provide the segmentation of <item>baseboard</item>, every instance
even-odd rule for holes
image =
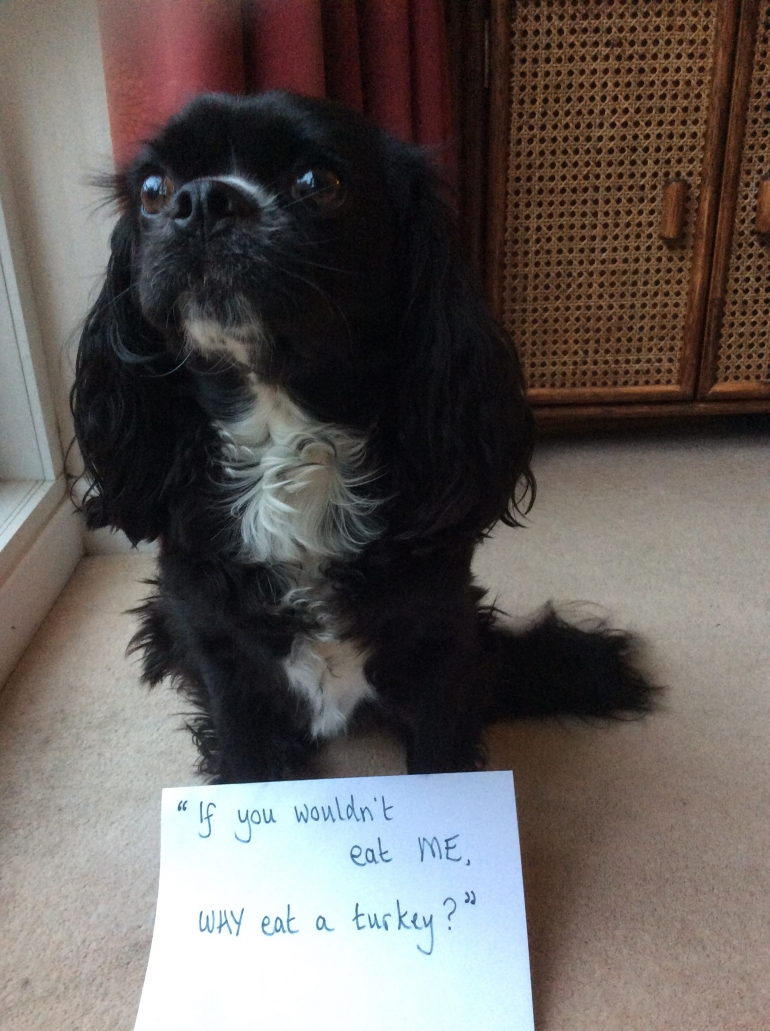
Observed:
[[[23,654],[46,615],[72,574],[83,553],[83,539],[81,522],[70,501],[66,499],[61,503],[12,571],[0,585],[0,686],[3,685]]]

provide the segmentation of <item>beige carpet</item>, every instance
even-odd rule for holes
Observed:
[[[519,804],[537,1031],[762,1031],[770,1027],[770,561],[769,452],[766,436],[744,434],[546,445],[536,461],[541,491],[528,530],[500,532],[479,554],[478,571],[510,613],[522,616],[548,599],[598,601],[650,641],[649,666],[669,687],[665,711],[642,723],[605,727],[545,725],[500,726],[491,733],[493,766],[514,769]],[[178,728],[180,700],[163,688],[148,696],[123,653],[132,622],[120,613],[144,593],[137,582],[151,567],[148,558],[110,556],[84,560],[0,698],[0,1027],[14,1031],[131,1031],[151,939],[157,876],[159,789],[191,780],[192,747]],[[379,740],[341,743],[325,766],[336,775],[401,771],[399,754]]]

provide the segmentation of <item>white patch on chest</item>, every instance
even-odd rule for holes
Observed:
[[[291,565],[311,575],[325,559],[351,557],[377,536],[376,502],[362,495],[362,487],[373,475],[365,466],[365,440],[339,427],[312,420],[280,390],[254,381],[254,402],[245,418],[219,426],[224,446],[224,459],[227,476],[232,484],[231,510],[239,522],[245,558],[253,561]]]
[[[341,733],[357,704],[364,699],[375,697],[374,690],[365,677],[363,668],[365,657],[351,642],[323,641],[301,634],[295,638],[290,655],[282,663],[292,690],[309,702],[311,710],[311,735],[316,738],[329,738]]]
[[[276,565],[287,582],[281,605],[305,609],[317,623],[318,633],[297,633],[288,657],[282,661],[290,689],[310,704],[310,734],[315,738],[330,738],[341,732],[358,703],[375,695],[364,674],[365,655],[353,642],[336,640],[329,586],[324,583],[323,565],[326,560],[352,557],[379,534],[375,501],[362,496],[362,488],[373,476],[365,464],[365,440],[341,428],[312,420],[280,390],[261,384],[252,375],[253,403],[245,418],[219,426],[226,472],[231,485],[230,508],[239,525],[244,559]]]

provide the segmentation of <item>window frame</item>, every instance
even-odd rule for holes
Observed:
[[[39,330],[23,242],[15,211],[10,178],[0,142],[0,381],[0,432],[4,436],[0,444],[0,689],[5,683],[83,554],[83,530],[68,496],[64,461],[42,341]]]
[[[58,435],[51,391],[32,298],[23,245],[15,215],[10,179],[0,153],[0,331],[0,431],[4,436],[0,450],[0,583],[8,576],[35,534],[50,516],[66,492],[63,455]]]

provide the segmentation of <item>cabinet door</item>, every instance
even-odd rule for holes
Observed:
[[[719,214],[704,362],[697,394],[707,400],[770,399],[770,207],[770,182],[763,184],[770,171],[770,0],[744,0],[738,43],[722,197]],[[762,208],[764,234],[756,232],[758,203]]]
[[[702,345],[740,0],[495,0],[493,7],[493,101],[490,156],[490,287],[495,303],[522,356],[534,404],[676,401],[694,397]],[[671,179],[685,182],[668,193],[668,200],[684,199],[679,238],[665,240],[660,233],[664,190]]]

